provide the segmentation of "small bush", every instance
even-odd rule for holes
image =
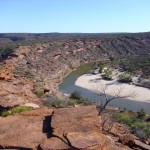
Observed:
[[[115,57],[114,56],[110,56],[109,58],[111,62],[114,62],[115,61]]]
[[[68,101],[68,105],[73,105],[77,104],[84,105],[90,105],[94,103],[90,102],[87,98],[84,98],[82,97],[80,92],[79,91],[75,91],[71,94],[70,98],[72,98]]]
[[[43,97],[45,93],[43,92],[45,91],[34,91],[33,93],[37,95],[38,99],[39,98]]]
[[[78,101],[81,97],[81,93],[78,91],[73,91],[75,92],[71,93],[70,98],[74,99],[78,99]]]
[[[33,109],[32,108],[28,106],[19,106],[15,107],[7,111],[3,111],[2,114],[3,117],[6,117],[13,114],[20,113],[24,111],[28,111]]]
[[[24,111],[25,111],[29,110],[27,111],[32,110],[32,108],[28,106],[17,106],[19,107],[15,107],[10,110],[12,114],[19,113],[23,112]]]
[[[57,99],[53,101],[51,105],[53,107],[59,108],[64,107],[63,101],[62,101],[58,99]]]
[[[77,102],[78,104],[85,105],[92,105],[93,103],[86,98],[81,97]]]
[[[99,69],[99,73],[102,73],[105,66],[103,62],[99,62],[99,66],[98,64]]]
[[[145,113],[144,109],[142,109],[136,113],[139,115],[137,116],[139,119],[143,119],[146,115],[146,111]]]
[[[132,78],[131,73],[127,72],[125,72],[119,75],[119,81],[125,83],[132,82]]]
[[[113,119],[118,122],[128,126],[131,131],[136,134],[139,138],[144,139],[146,139],[150,137],[150,123],[144,122],[144,121],[129,114],[117,113],[115,114],[113,114]]]
[[[11,114],[7,111],[3,111],[2,113],[2,117],[6,117],[10,115]]]
[[[90,105],[94,104],[87,99],[82,97],[79,98],[81,99],[71,99],[68,101],[68,105],[74,106],[75,104],[84,105]]]
[[[112,70],[108,69],[106,69],[105,71],[104,69],[104,74],[102,74],[103,79],[110,80],[112,79]]]
[[[73,106],[77,104],[78,103],[76,99],[70,99],[68,102],[68,103],[69,106]]]
[[[113,114],[113,119],[117,121],[118,122],[123,123],[129,125],[131,125],[136,119],[137,118],[130,115],[121,113],[115,113],[117,114]]]

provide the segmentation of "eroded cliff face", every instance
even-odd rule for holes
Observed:
[[[49,94],[53,92],[58,90],[58,86],[62,80],[64,76],[74,69],[78,67],[82,63],[100,60],[107,59],[111,56],[119,57],[131,55],[137,55],[149,53],[150,47],[150,40],[149,36],[122,36],[124,37],[110,38],[78,38],[58,40],[52,40],[48,42],[34,44],[31,46],[21,46],[15,49],[8,59],[0,63],[0,89],[1,87],[0,96],[0,106],[12,106],[22,104],[28,102],[35,101],[39,101],[40,94]]]

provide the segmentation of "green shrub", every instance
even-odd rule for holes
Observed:
[[[68,101],[69,105],[71,103],[73,105],[77,104],[86,105],[90,105],[94,103],[90,102],[87,98],[84,98],[82,97],[80,92],[78,91],[74,91],[71,95],[70,98],[72,99]]]
[[[7,111],[3,111],[2,113],[2,117],[6,117],[10,115],[11,114]]]
[[[107,80],[111,80],[112,78],[112,70],[108,69],[106,69],[105,71],[104,69],[104,74],[102,74],[102,78]]]
[[[39,98],[43,97],[45,93],[43,92],[45,91],[34,91],[33,93],[37,95],[38,99]]]
[[[32,110],[32,108],[28,106],[17,106],[19,107],[15,107],[10,110],[12,114],[19,113],[24,112],[22,111],[27,111]]]
[[[52,104],[53,107],[57,107],[57,108],[61,107],[62,101],[60,100],[55,100]]]
[[[119,81],[125,83],[132,82],[132,78],[131,73],[127,72],[125,72],[119,75]]]
[[[114,114],[113,115],[113,119],[114,119],[118,122],[123,123],[128,125],[132,125],[132,124],[136,119],[136,117],[126,114],[120,113],[116,113]]]
[[[114,62],[115,61],[115,57],[113,56],[111,56],[109,57],[110,61]]]
[[[93,103],[86,98],[81,97],[77,102],[78,104],[85,105],[92,105]]]
[[[73,91],[75,92],[71,93],[70,98],[75,99],[80,99],[81,98],[81,94],[80,91]]]
[[[139,119],[143,119],[146,115],[146,111],[145,113],[144,109],[142,109],[136,113],[139,115],[137,116]]]
[[[24,111],[28,111],[33,109],[32,108],[28,106],[19,106],[15,107],[7,111],[3,111],[2,114],[3,117],[6,117],[13,114],[20,113]]]
[[[60,108],[65,107],[65,105],[64,101],[57,99],[55,100],[51,103],[52,108],[53,107]]]
[[[144,122],[144,121],[129,114],[118,113],[114,113],[116,114],[113,114],[113,119],[118,122],[121,123],[122,123],[128,126],[128,128],[140,138],[143,139],[148,139],[146,138],[150,137],[150,123]]]
[[[68,101],[68,105],[73,106],[79,103],[77,101],[76,99],[71,99]]]
[[[82,105],[92,105],[93,103],[86,99],[82,98],[78,99],[80,100],[75,99],[71,99],[68,101],[68,105],[73,106],[77,104]]]
[[[99,66],[98,64],[99,69],[99,73],[102,73],[105,66],[103,62],[99,62]]]

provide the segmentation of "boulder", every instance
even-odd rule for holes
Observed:
[[[12,107],[17,105],[21,105],[29,102],[34,102],[39,100],[35,94],[34,94],[32,90],[33,88],[33,83],[28,81],[24,81],[17,79],[13,79],[12,82],[6,81],[0,81],[0,95],[1,95],[0,99],[3,99],[0,101],[0,105],[6,107],[10,107],[8,106]]]
[[[105,138],[103,134],[99,132],[91,131],[93,132],[70,132],[66,134],[66,137],[70,143],[73,148],[80,149],[97,149],[103,146],[105,142]]]
[[[71,147],[67,144],[69,143],[64,142],[64,141],[57,137],[51,137],[53,138],[45,139],[40,145],[41,149],[44,150],[69,150],[70,148]]]
[[[110,129],[109,132],[115,136],[119,136],[119,137],[123,135],[127,135],[125,134],[129,133],[128,129],[124,127],[125,126],[119,123],[114,123]]]

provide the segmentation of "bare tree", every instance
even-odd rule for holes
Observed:
[[[99,82],[93,89],[92,87],[93,92],[94,92],[99,96],[99,100],[101,100],[102,95],[104,97],[103,100],[104,101],[99,108],[100,108],[99,111],[99,115],[105,110],[107,105],[113,100],[118,99],[127,99],[132,98],[136,96],[136,92],[135,91],[133,92],[127,92],[127,94],[124,90],[123,92],[123,87],[119,86],[121,85],[116,86],[116,90],[115,88],[111,90],[113,90],[113,95],[110,96],[112,97],[108,97],[107,92],[110,88],[110,85],[108,84],[101,84],[101,82]]]

